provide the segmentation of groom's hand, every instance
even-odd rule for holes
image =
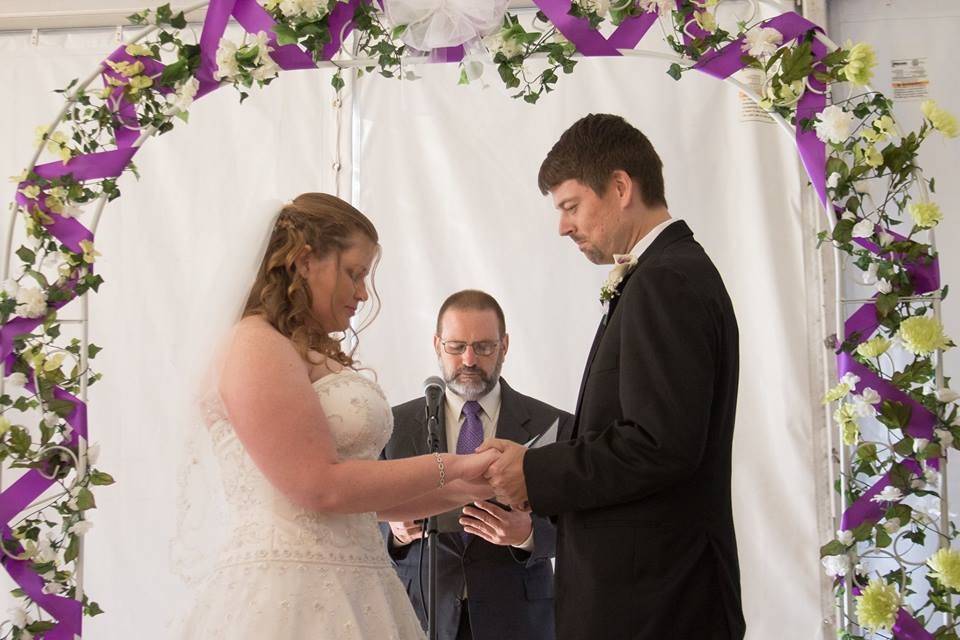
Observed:
[[[523,459],[527,451],[526,447],[512,441],[500,439],[491,439],[484,442],[477,450],[479,453],[493,448],[501,452],[500,457],[490,465],[484,476],[489,482],[498,500],[503,503],[513,505],[525,505],[528,499],[523,467]]]

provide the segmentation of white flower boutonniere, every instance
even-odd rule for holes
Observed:
[[[600,291],[600,301],[605,304],[620,294],[619,287],[625,276],[637,265],[638,257],[631,254],[614,254],[614,265]]]

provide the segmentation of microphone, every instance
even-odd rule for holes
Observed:
[[[426,402],[425,408],[428,430],[428,446],[430,451],[439,451],[440,435],[439,428],[439,413],[445,389],[445,383],[443,379],[437,376],[430,376],[424,382],[424,394]]]

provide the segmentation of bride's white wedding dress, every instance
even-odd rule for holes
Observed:
[[[209,640],[219,638],[234,640],[415,639],[425,636],[388,557],[374,513],[344,515],[314,512],[298,507],[277,491],[257,468],[247,454],[221,408],[211,408],[208,423],[232,518],[228,541],[191,612],[181,637]],[[391,408],[378,385],[353,370],[346,369],[319,379],[313,386],[324,408],[340,459],[376,459],[390,436],[393,424]]]

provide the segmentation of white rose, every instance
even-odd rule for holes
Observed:
[[[279,5],[281,11],[285,17],[293,17],[298,15],[302,11],[300,3],[296,0],[282,0]]]
[[[844,142],[849,136],[855,121],[854,116],[837,105],[830,105],[819,114],[814,125],[818,137],[821,141],[839,144]]]
[[[883,523],[883,527],[888,534],[894,534],[900,529],[902,525],[899,518],[892,518]]]
[[[44,586],[42,590],[45,593],[51,595],[55,595],[59,594],[65,590],[64,585],[56,582],[47,582]]]
[[[874,502],[889,502],[898,501],[904,497],[900,489],[891,485],[889,485],[884,488],[882,492],[873,496],[871,500]]]
[[[854,389],[860,381],[860,377],[856,375],[851,372],[847,372],[845,375],[840,378],[840,382],[847,385],[850,389]]]
[[[877,291],[882,294],[886,294],[892,292],[892,284],[888,280],[884,279],[879,279],[876,284]]]
[[[861,396],[863,400],[869,404],[874,405],[879,404],[882,400],[880,394],[875,390],[869,387],[863,389]]]
[[[924,478],[926,483],[930,488],[932,490],[936,490],[939,485],[940,479],[940,475],[938,471],[932,468],[928,467],[924,469]]]
[[[28,318],[36,318],[45,315],[47,308],[47,301],[45,292],[39,288],[33,287],[21,287],[17,293],[16,297],[17,305],[16,311],[18,315]]]
[[[831,577],[836,577],[845,576],[851,567],[851,562],[849,557],[845,555],[835,555],[833,556],[825,556],[821,561],[827,575]]]
[[[314,19],[318,19],[327,15],[327,4],[325,1],[317,0],[299,0],[301,10],[306,16]]]
[[[27,384],[28,380],[25,374],[20,372],[16,372],[7,376],[7,383],[11,385],[14,388],[23,388]]]
[[[238,49],[236,44],[225,38],[221,38],[216,55],[217,70],[214,73],[214,79],[218,81],[224,79],[231,80],[240,73],[239,65],[236,59],[236,55]]]
[[[774,54],[783,41],[783,36],[778,30],[771,28],[761,28],[749,29],[744,35],[745,41],[741,49],[751,56],[758,57]]]
[[[93,523],[88,520],[80,520],[69,527],[68,533],[74,535],[84,535],[93,527]]]
[[[21,628],[21,629],[30,623],[30,619],[26,610],[21,607],[13,607],[8,610],[8,619],[13,626]]]
[[[836,536],[837,534],[837,540],[846,546],[853,544],[854,540],[854,536],[852,531],[848,530],[838,530]]]
[[[951,447],[953,443],[953,437],[952,433],[948,430],[942,429],[936,429],[934,433],[937,439],[941,445],[944,449]]]
[[[251,76],[253,79],[262,82],[273,78],[277,76],[279,72],[279,68],[278,65],[268,58],[252,71]]]
[[[948,388],[939,388],[935,393],[937,400],[943,403],[950,403],[955,401],[960,398],[960,394]]]
[[[881,230],[877,235],[879,242],[882,247],[886,247],[894,241],[894,236],[885,230]]]
[[[929,445],[930,441],[924,438],[916,438],[913,443],[913,449],[915,453],[920,453]]]
[[[840,177],[840,173],[834,172],[828,178],[825,185],[829,188],[836,188],[839,182]]]
[[[869,219],[862,219],[854,225],[852,232],[853,237],[858,238],[869,238],[873,233],[875,223]]]

